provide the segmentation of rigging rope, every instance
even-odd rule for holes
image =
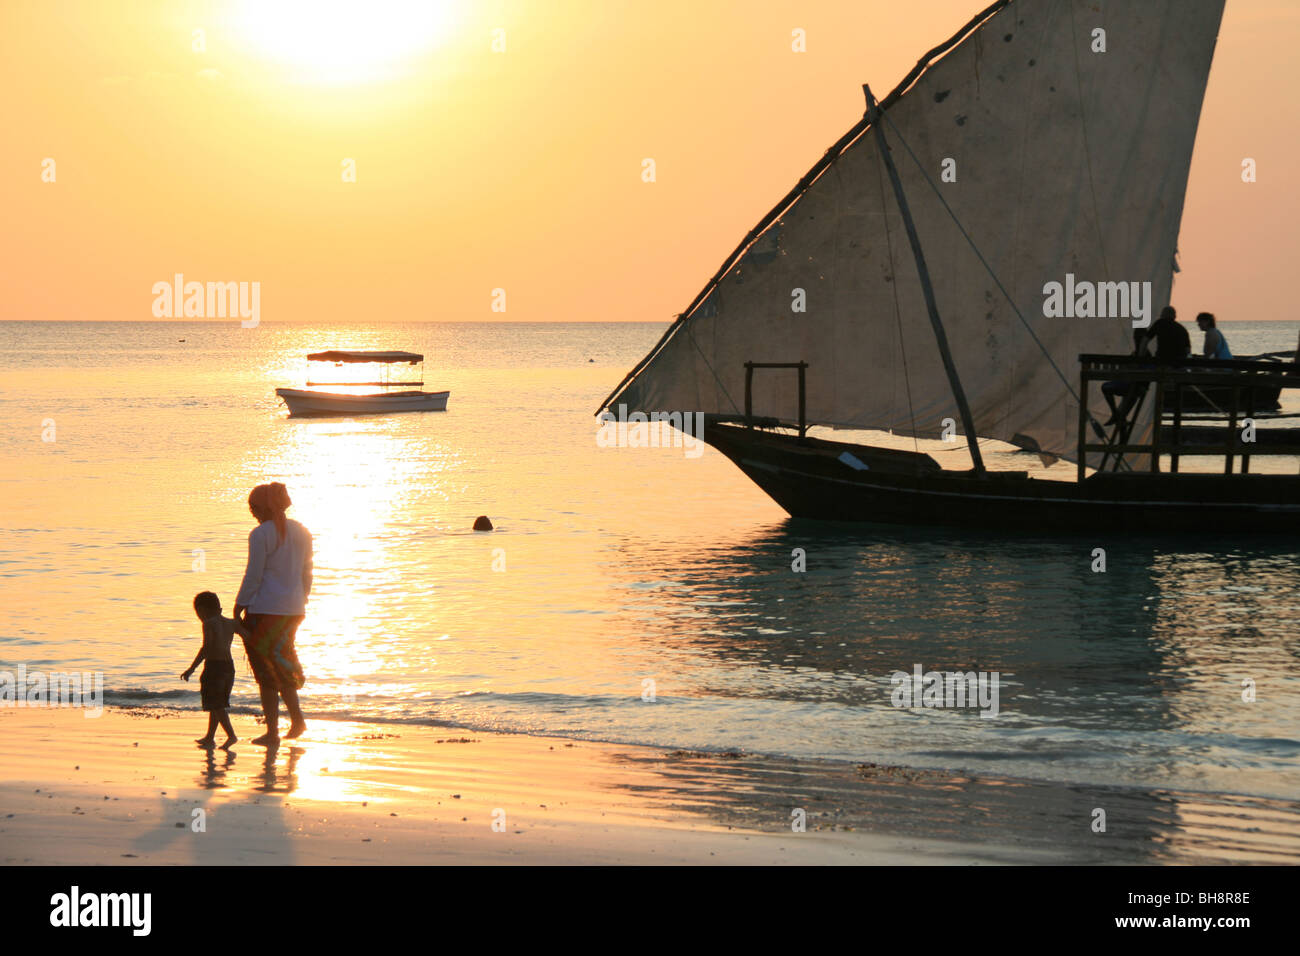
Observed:
[[[730,395],[707,356],[697,343],[689,323],[686,327],[687,334],[692,344],[703,360],[720,388],[735,412],[739,415],[741,412],[735,401]]]

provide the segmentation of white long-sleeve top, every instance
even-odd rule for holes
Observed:
[[[286,532],[284,540],[279,540],[274,520],[263,521],[249,535],[249,550],[247,566],[236,600],[237,604],[246,606],[251,614],[304,615],[312,581],[312,536],[303,525],[292,519],[286,519]]]

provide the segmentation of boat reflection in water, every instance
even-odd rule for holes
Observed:
[[[1292,637],[1300,630],[1300,606],[1292,599],[1300,579],[1293,552],[1247,540],[1217,539],[1213,552],[1188,551],[1188,539],[1130,541],[1101,555],[1087,541],[1025,536],[999,538],[930,531],[867,533],[835,525],[791,520],[742,542],[655,564],[655,552],[625,551],[622,580],[660,582],[652,602],[638,586],[627,589],[628,610],[648,642],[673,642],[679,654],[706,656],[712,663],[678,675],[685,696],[772,702],[764,730],[784,729],[785,741],[719,735],[740,750],[839,758],[838,769],[786,759],[682,753],[664,766],[664,800],[750,826],[779,798],[807,809],[812,823],[907,832],[909,819],[924,819],[959,836],[972,818],[988,822],[990,843],[1013,830],[1030,845],[1058,849],[1075,861],[1146,862],[1179,859],[1270,859],[1300,862],[1298,705],[1276,689],[1300,678]],[[924,671],[999,672],[1000,706],[996,718],[982,718],[977,709],[894,707],[892,673],[911,674],[918,664]],[[737,800],[738,787],[716,785],[714,801],[687,795],[710,775],[748,777],[754,797]],[[1107,810],[1109,844],[1089,827],[1096,808]],[[1242,700],[1247,678],[1254,680],[1261,701]],[[771,829],[789,828],[789,820],[771,818]]]
[[[714,666],[692,667],[702,678],[690,693],[790,702],[787,753],[808,756],[860,753],[863,759],[928,767],[978,769],[1088,781],[1251,791],[1282,796],[1300,792],[1294,729],[1300,722],[1300,706],[1274,697],[1263,712],[1242,702],[1243,679],[1270,683],[1300,678],[1292,638],[1300,629],[1300,608],[1292,598],[1300,579],[1292,551],[1219,539],[1213,553],[1188,553],[1186,540],[1130,542],[1101,556],[1087,541],[1020,536],[997,541],[938,532],[847,534],[839,526],[791,521],[740,544],[671,556],[672,566],[654,567],[654,552],[625,551],[623,580],[660,582],[650,597],[640,584],[627,587],[624,613],[647,640],[715,659]],[[1001,709],[996,719],[980,719],[976,712],[894,708],[890,675],[925,670],[999,672]],[[839,704],[843,709],[820,715],[802,734],[799,702]],[[808,570],[791,571],[801,550]]]

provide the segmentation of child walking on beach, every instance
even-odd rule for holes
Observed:
[[[218,595],[206,590],[196,595],[193,602],[194,609],[202,624],[203,643],[191,665],[180,677],[187,682],[201,661],[205,663],[200,679],[202,709],[209,712],[209,722],[206,736],[195,741],[201,746],[209,748],[215,746],[215,735],[218,725],[225,730],[227,737],[220,749],[229,749],[237,740],[227,712],[234,679],[234,668],[230,650],[234,633],[248,638],[251,632],[241,623],[223,616]]]

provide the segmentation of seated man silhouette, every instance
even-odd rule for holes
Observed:
[[[1166,306],[1157,320],[1148,331],[1147,338],[1155,341],[1155,360],[1159,363],[1167,363],[1189,358],[1191,351],[1191,341],[1187,330],[1177,322],[1176,311],[1172,306]]]

